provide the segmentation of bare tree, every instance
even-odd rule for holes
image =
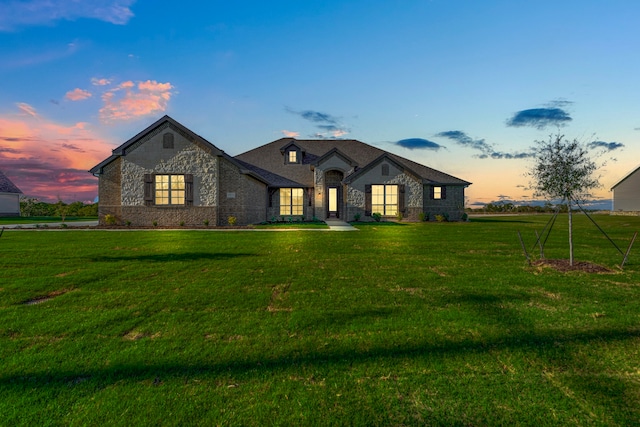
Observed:
[[[572,207],[572,203],[582,201],[589,196],[590,190],[600,187],[599,177],[593,176],[598,167],[592,159],[586,146],[576,139],[571,141],[564,139],[564,135],[558,133],[549,137],[548,141],[536,141],[535,154],[535,162],[528,174],[532,182],[532,187],[535,191],[535,195],[564,201],[568,204],[570,265],[573,266],[574,257],[573,252]]]

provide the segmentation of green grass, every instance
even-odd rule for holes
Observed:
[[[241,231],[5,231],[0,241],[0,425],[498,425],[638,425],[640,415],[640,247],[633,250],[623,272],[615,267],[623,258],[584,216],[576,216],[576,258],[611,267],[612,274],[561,273],[527,265],[516,232],[520,230],[530,250],[548,215],[475,219],[468,223],[428,223],[393,226],[374,224],[358,225],[360,231],[347,233],[296,231],[276,233]],[[624,250],[640,223],[640,218],[597,216],[597,221]],[[566,258],[566,217],[559,218],[546,246],[547,258]],[[48,295],[54,297],[37,305],[24,303]]]
[[[52,217],[46,216],[44,217],[0,217],[0,227],[4,224],[35,224],[40,223],[63,222],[92,221],[96,221],[99,219],[96,217],[73,217],[67,216],[64,221],[63,221],[61,217]]]

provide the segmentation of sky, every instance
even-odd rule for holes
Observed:
[[[536,143],[559,133],[589,145],[599,168],[601,188],[592,193],[593,206],[611,208],[611,187],[640,164],[640,25],[640,2],[625,0],[483,0],[339,0],[272,1],[56,0],[0,0],[0,168],[27,196],[46,201],[95,201],[98,180],[87,171],[112,153],[115,148],[166,114],[233,156],[283,137],[357,139],[473,183],[466,190],[468,208],[496,202],[529,203],[535,200],[526,172],[533,166],[532,150]]]

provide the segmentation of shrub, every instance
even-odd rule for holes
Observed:
[[[403,213],[399,211],[398,211],[396,215],[397,221],[399,221],[399,222],[403,220]]]
[[[125,220],[125,225],[128,227],[130,227],[131,223],[131,221],[127,220],[126,222]]]
[[[180,221],[179,224],[181,227],[185,225],[185,222],[184,221]]]
[[[158,223],[155,219],[152,223],[155,228],[158,224]]]
[[[203,223],[205,226],[209,226],[209,220],[207,219],[206,218],[203,222]]]
[[[381,214],[376,212],[372,214],[372,218],[377,222],[380,222],[382,218],[382,216]]]
[[[358,222],[360,220],[361,216],[361,214],[360,213],[356,213],[354,216],[354,221]]]
[[[419,217],[420,221],[429,221],[430,217],[430,213],[420,212]]]
[[[110,214],[106,214],[108,215],[105,215],[104,220],[107,225],[116,225],[117,221],[117,219],[114,215]]]
[[[237,222],[237,218],[234,216],[229,216],[227,221],[229,226],[235,226]]]
[[[463,219],[461,220],[466,222],[468,219],[468,215],[467,213],[463,213],[461,218]]]
[[[435,215],[436,222],[446,222],[448,219],[446,215],[439,214]]]
[[[312,221],[315,222],[320,222],[318,218],[315,216],[313,216]]]

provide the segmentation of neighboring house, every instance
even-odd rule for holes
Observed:
[[[229,156],[209,142],[169,117],[165,116],[114,150],[111,156],[89,171],[99,178],[99,219],[104,224],[106,215],[111,215],[121,222],[129,222],[133,225],[201,225],[206,221],[211,225],[226,225],[230,216],[234,216],[239,224],[248,224],[283,218],[325,219],[334,217],[347,221],[359,216],[363,220],[372,220],[372,214],[379,213],[384,217],[395,219],[401,216],[410,220],[419,220],[421,212],[432,219],[438,214],[446,216],[451,220],[461,220],[464,207],[464,189],[471,183],[355,140],[302,140],[283,138],[234,157]]]
[[[612,210],[615,212],[621,211],[626,212],[640,212],[640,166],[633,170],[612,186],[611,191],[613,191],[613,205]]]
[[[22,193],[14,183],[0,171],[0,217],[15,216],[20,216],[20,196]]]

